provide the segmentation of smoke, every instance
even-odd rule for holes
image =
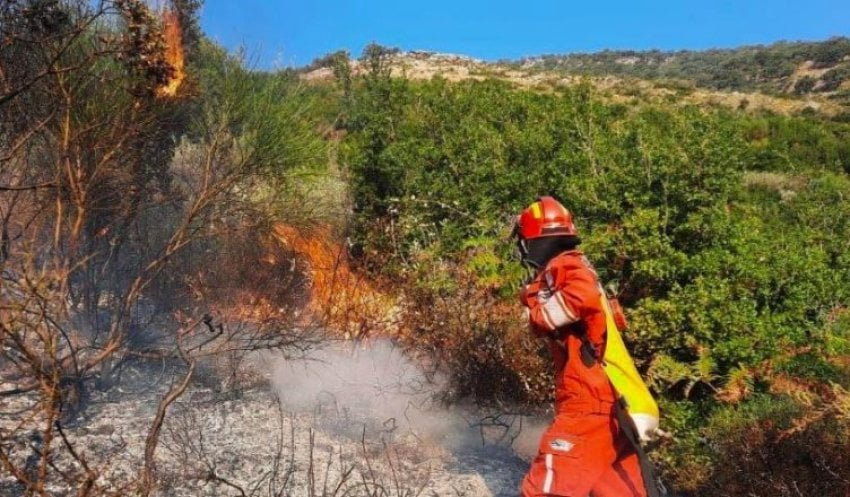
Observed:
[[[551,421],[540,417],[523,417],[523,423],[512,443],[512,449],[517,455],[525,459],[532,460],[537,453],[542,435],[549,426]]]
[[[273,366],[272,384],[283,405],[290,410],[313,413],[320,422],[359,437],[365,428],[369,435],[385,438],[411,437],[455,451],[487,445],[513,446],[519,456],[530,457],[535,453],[545,422],[503,413],[483,412],[468,406],[445,407],[439,400],[446,387],[446,382],[438,375],[428,374],[389,341],[374,341],[354,345],[350,342],[319,351],[309,359],[296,361],[277,359]]]
[[[311,411],[325,422],[337,422],[354,430],[366,428],[371,434],[395,437],[409,435],[443,444],[464,443],[469,441],[457,439],[468,431],[469,423],[456,412],[441,408],[437,398],[444,385],[439,378],[429,377],[399,350],[386,340],[355,345],[341,345],[322,350],[306,360],[294,361],[278,360],[274,366],[273,385],[283,405],[297,411]]]

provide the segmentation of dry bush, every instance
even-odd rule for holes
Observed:
[[[297,257],[307,278],[302,291],[307,301],[302,301],[306,319],[319,322],[345,339],[363,340],[372,336],[393,335],[398,325],[397,304],[395,297],[386,293],[383,286],[352,268],[346,244],[341,241],[331,228],[325,225],[303,228],[277,223],[273,229],[272,243],[278,243],[278,251],[282,248]],[[279,261],[279,257],[271,255],[271,262]]]
[[[423,360],[434,361],[431,368],[434,373],[444,373],[450,378],[448,400],[473,399],[477,404],[486,406],[525,405],[535,410],[550,405],[552,396],[550,362],[539,341],[535,340],[528,331],[518,305],[506,301],[490,288],[480,286],[470,277],[457,268],[457,287],[450,291],[429,288],[411,284],[406,292],[400,325],[403,343],[419,352]]]
[[[257,319],[273,315],[294,317],[307,303],[309,295],[309,282],[303,260],[300,256],[279,243],[269,234],[271,230],[266,224],[249,224],[245,224],[228,227],[227,232],[206,244],[203,250],[198,250],[196,254],[188,254],[193,260],[185,262],[196,268],[190,282],[194,299],[209,302],[212,308],[224,314],[237,315],[246,320]],[[261,213],[254,219],[264,219]]]
[[[238,368],[241,356],[272,348],[299,354],[321,339],[309,322],[294,325],[291,314],[263,310],[248,317],[243,309],[221,309],[201,292],[192,294],[192,280],[212,281],[222,264],[210,255],[223,248],[233,251],[218,257],[231,257],[248,244],[227,235],[245,226],[244,219],[260,220],[250,199],[264,178],[282,169],[289,150],[279,145],[289,132],[282,123],[289,111],[276,107],[280,95],[252,91],[251,81],[238,68],[220,69],[220,90],[197,102],[158,99],[155,91],[172,72],[159,63],[159,25],[141,0],[114,2],[30,0],[0,6],[0,223],[0,415],[0,465],[24,494],[47,495],[50,488],[71,489],[82,497],[131,488],[145,496],[156,490],[156,446],[169,408],[188,388],[200,363],[222,357],[225,364]],[[122,368],[130,360],[157,360],[174,365],[170,386],[160,400],[148,429],[142,468],[125,482],[100,482],[101,468],[91,466],[83,450],[72,444],[64,431],[84,407],[91,388],[107,390],[120,383]],[[177,139],[187,131],[186,114],[197,106],[196,132],[181,142]],[[137,66],[143,61],[156,62],[154,69]],[[259,282],[270,285],[271,276]]]
[[[679,489],[698,496],[806,496],[845,497],[850,490],[850,392],[840,385],[797,379],[783,374],[767,373],[760,379],[769,386],[769,393],[754,394],[750,398],[728,404],[710,415],[703,430],[705,448],[711,452],[710,460],[700,461],[684,454],[668,468],[671,479]]]
[[[734,439],[725,441],[720,448],[721,454],[705,484],[696,494],[704,496],[795,496],[844,497],[850,494],[850,422],[830,414],[789,435],[769,420],[748,426],[741,430]]]

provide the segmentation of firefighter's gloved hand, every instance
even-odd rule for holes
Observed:
[[[659,439],[663,432],[658,428],[659,420],[654,416],[646,414],[636,413],[630,414],[640,441],[643,444],[651,443]]]
[[[527,308],[530,307],[529,300],[531,297],[531,292],[530,285],[524,284],[520,290],[519,297],[521,304]]]
[[[535,336],[539,338],[543,338],[549,336],[545,331],[534,326],[531,321],[531,312],[532,302],[539,298],[539,292],[536,285],[531,284],[529,285],[525,285],[521,288],[519,296],[521,302],[524,307],[523,310],[522,321],[528,326],[528,330]]]
[[[673,435],[670,433],[657,428],[655,431],[650,434],[648,438],[642,438],[640,442],[646,451],[651,451],[673,440]]]
[[[549,294],[545,293],[545,289],[541,289],[537,283],[531,283],[522,286],[519,297],[522,305],[529,309],[532,305],[532,299],[548,298]]]

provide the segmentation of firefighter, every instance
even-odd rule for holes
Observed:
[[[623,399],[606,371],[606,347],[625,349],[614,324],[616,320],[593,267],[578,248],[580,240],[570,212],[556,199],[547,196],[541,198],[522,212],[517,220],[515,233],[523,262],[535,271],[530,283],[524,285],[520,296],[533,334],[546,340],[554,361],[556,374],[555,418],[541,439],[537,455],[522,483],[522,497],[554,496],[585,497],[653,497],[658,491],[645,484],[644,475],[650,472],[638,439],[648,437],[657,426],[657,409],[650,395],[651,413],[648,426],[635,427],[635,421],[646,422],[645,418],[625,416]],[[640,397],[649,395],[625,351],[627,367],[622,368],[632,380]],[[609,344],[609,334],[614,334],[616,339]]]

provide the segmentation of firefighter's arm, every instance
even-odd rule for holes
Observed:
[[[565,327],[576,322],[581,319],[581,308],[570,301],[574,293],[571,289],[572,283],[559,268],[549,268],[537,277],[533,283],[526,288],[521,296],[521,300],[528,310],[529,322],[531,326],[538,334],[552,336]]]
[[[595,276],[584,268],[562,268],[554,267],[546,270],[527,290],[521,298],[528,309],[530,324],[539,334],[554,336],[563,328],[579,321],[583,321],[585,325],[585,336],[592,347],[593,356],[598,360],[603,358],[607,331],[604,312],[601,307],[601,295]]]
[[[563,286],[562,291],[566,303],[576,310],[583,323],[585,346],[590,345],[592,358],[596,360],[603,360],[607,338],[607,326],[605,313],[602,307],[603,297],[595,275],[584,267],[570,272],[567,284]]]

